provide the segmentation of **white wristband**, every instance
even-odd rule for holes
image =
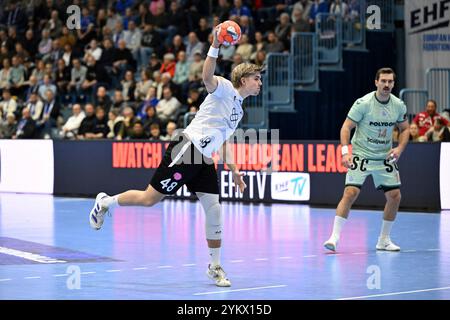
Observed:
[[[214,58],[218,58],[219,50],[219,48],[215,48],[212,46],[211,45],[207,54],[209,56]]]
[[[348,146],[349,145],[344,145],[343,147],[342,145],[341,152],[342,156],[343,156],[349,153]]]

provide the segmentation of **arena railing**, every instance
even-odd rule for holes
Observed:
[[[308,90],[319,90],[318,60],[317,35],[311,32],[307,32],[303,33],[293,33],[291,37],[291,53],[293,62],[293,81],[297,89]]]
[[[429,93],[429,98],[436,101],[438,109],[438,112],[450,108],[450,68],[429,68],[426,72],[426,87]]]
[[[424,89],[412,89],[406,88],[401,90],[399,96],[405,103],[407,107],[409,121],[411,122],[415,115],[423,110],[429,97],[428,96],[428,90]]]
[[[316,31],[318,38],[318,60],[321,67],[329,67],[333,69],[342,69],[342,18],[340,15],[327,13],[319,13],[316,18]]]

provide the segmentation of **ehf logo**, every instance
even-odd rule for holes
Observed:
[[[271,176],[271,191],[272,199],[280,200],[297,201],[302,201],[309,200],[310,196],[310,177],[308,173],[286,172],[274,172]]]

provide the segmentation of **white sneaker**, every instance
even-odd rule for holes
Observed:
[[[216,285],[216,286],[223,287],[228,287],[232,286],[230,281],[226,276],[226,274],[220,265],[217,265],[213,267],[209,264],[208,267],[206,274],[210,279],[215,281]]]
[[[104,220],[104,216],[108,211],[108,207],[104,207],[100,205],[100,200],[109,196],[106,193],[102,192],[103,193],[99,193],[96,197],[96,200],[94,206],[89,215],[91,227],[97,230],[98,230],[102,227]]]
[[[329,250],[334,252],[336,251],[338,239],[331,237],[330,239],[325,242],[323,244],[325,248]]]
[[[377,250],[392,251],[400,251],[400,247],[394,244],[389,237],[379,237],[378,240],[376,247]]]

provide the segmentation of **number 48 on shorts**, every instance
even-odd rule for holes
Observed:
[[[170,178],[168,179],[167,179],[160,181],[161,185],[162,185],[162,189],[164,189],[170,192],[178,185],[178,182],[175,181],[171,183],[172,179]]]

